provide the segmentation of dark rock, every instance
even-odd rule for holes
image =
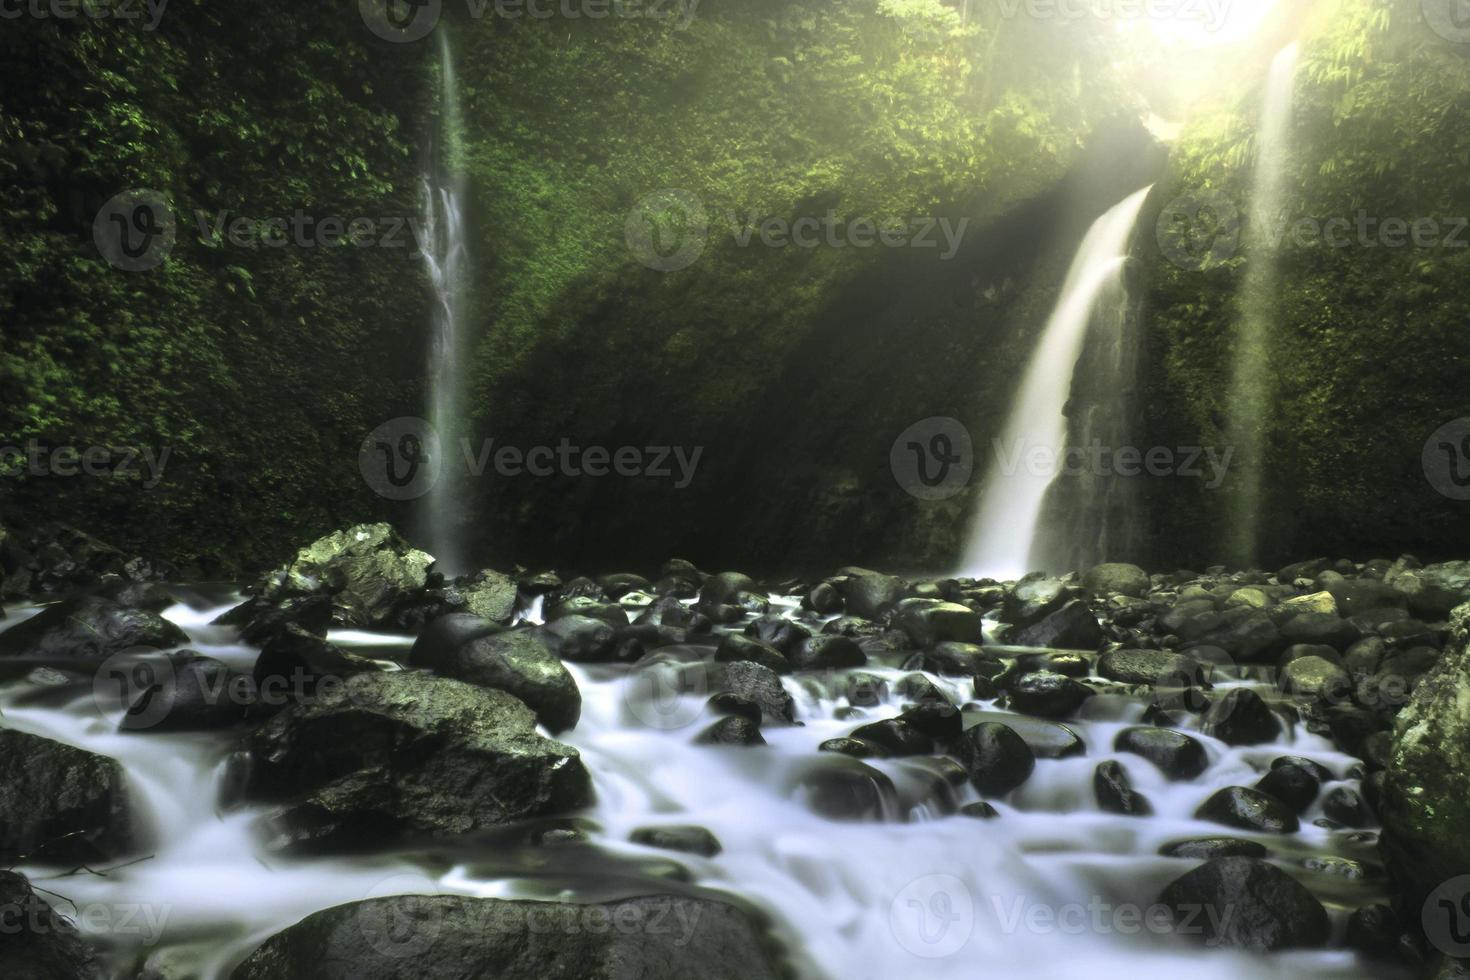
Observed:
[[[1226,857],[1265,858],[1268,854],[1267,847],[1257,842],[1238,838],[1224,837],[1213,837],[1179,841],[1164,845],[1159,852],[1162,856],[1206,861]]]
[[[1372,811],[1359,793],[1348,786],[1339,786],[1330,790],[1324,799],[1323,806],[1325,816],[1343,826],[1355,828],[1369,827],[1374,824]]]
[[[800,643],[789,658],[797,670],[815,670],[838,669],[864,666],[867,662],[867,657],[860,646],[850,638],[838,635],[823,634],[810,637]]]
[[[930,599],[907,599],[900,601],[892,622],[917,648],[929,648],[941,642],[980,644],[983,639],[982,618],[980,614],[960,604]]]
[[[1121,815],[1142,816],[1152,815],[1153,810],[1147,799],[1133,789],[1125,771],[1121,765],[1114,761],[1105,761],[1097,766],[1094,773],[1094,794],[1102,811]]]
[[[1010,643],[1017,646],[1078,650],[1096,650],[1105,642],[1105,636],[1096,618],[1084,602],[1077,600],[1068,603],[1035,624],[1013,631],[1010,637]]]
[[[1403,931],[1390,906],[1381,904],[1362,907],[1354,911],[1348,920],[1345,937],[1346,945],[1370,958],[1382,960],[1393,960]]]
[[[337,848],[380,844],[399,836],[464,834],[531,817],[555,815],[587,805],[592,799],[590,780],[576,750],[536,734],[533,712],[509,693],[413,672],[357,674],[312,701],[288,707],[246,740],[249,763],[242,788],[245,799],[281,805],[271,822],[277,845]]]
[[[775,647],[752,636],[731,633],[723,637],[716,651],[714,659],[718,663],[749,662],[759,664],[779,674],[790,674],[793,668],[789,660]]]
[[[107,975],[100,967],[95,953],[68,916],[57,912],[36,892],[26,878],[12,871],[0,871],[0,960],[4,965],[6,976],[14,980],[102,980]]]
[[[556,653],[547,631],[535,628],[518,628],[483,635],[462,645],[446,658],[414,663],[434,670],[444,676],[509,693],[535,712],[538,722],[554,734],[574,728],[579,720],[582,700],[575,681]]]
[[[1287,763],[1274,767],[1257,782],[1255,788],[1284,803],[1298,814],[1303,813],[1315,800],[1320,790],[1320,782],[1311,771],[1291,763]]]
[[[1328,768],[1312,760],[1295,756],[1282,756],[1273,760],[1271,764],[1271,770],[1287,766],[1292,766],[1304,770],[1314,777],[1319,784],[1332,781],[1337,778]]]
[[[242,641],[259,647],[290,625],[324,637],[332,626],[333,608],[331,598],[325,594],[284,598],[273,602],[256,597],[227,612],[215,620],[215,624],[239,627]]]
[[[982,722],[953,740],[951,750],[969,774],[972,783],[982,795],[996,797],[1004,796],[1028,780],[1035,768],[1035,756],[1025,741],[1012,729],[1006,725],[993,722]]]
[[[1267,612],[1249,607],[1238,607],[1214,614],[1200,617],[1190,621],[1179,635],[1192,646],[1214,646],[1225,650],[1235,661],[1243,663],[1266,662],[1274,659],[1287,645],[1275,623]]]
[[[858,760],[835,754],[819,754],[812,762],[791,773],[781,790],[788,798],[802,799],[812,811],[828,819],[842,821],[882,820],[895,810],[896,790],[888,776]]]
[[[784,656],[798,647],[801,643],[812,635],[812,631],[798,623],[775,615],[768,615],[754,620],[745,627],[745,634],[772,646]]]
[[[899,719],[889,719],[862,726],[852,732],[851,737],[877,747],[886,755],[892,757],[903,757],[927,754],[933,750],[933,739]]]
[[[653,895],[599,904],[513,901],[435,895],[383,898],[336,907],[312,915],[268,939],[232,972],[232,980],[426,980],[449,977],[483,977],[498,980],[549,980],[553,978],[637,978],[641,980],[683,980],[695,976],[719,980],[777,980],[781,973],[754,918],[730,904],[686,895]]]
[[[769,669],[758,664],[747,662],[735,662],[719,666],[714,678],[719,686],[729,692],[748,699],[759,706],[764,716],[768,719],[789,724],[795,722],[795,703],[782,685],[779,676]]]
[[[1092,671],[1092,661],[1089,655],[1078,651],[1046,650],[1041,652],[1020,654],[1015,658],[1013,673],[1017,677],[1036,672],[1049,672],[1075,678],[1088,678]]]
[[[827,582],[823,582],[812,588],[802,599],[802,607],[822,615],[838,614],[844,610],[844,604],[841,595],[835,586]]]
[[[1081,596],[1081,590],[1067,585],[1059,580],[1040,578],[1018,582],[1013,592],[1006,595],[1002,608],[1001,619],[1014,626],[1022,628],[1035,624],[1058,610],[1069,601]]]
[[[1063,675],[1046,672],[1039,672],[1021,676],[1008,686],[1011,708],[1017,712],[1051,718],[1071,717],[1094,693],[1091,688]]]
[[[1350,617],[1358,615],[1368,610],[1392,607],[1403,608],[1407,607],[1407,596],[1395,588],[1384,583],[1360,579],[1329,584],[1326,590],[1332,593],[1343,615]]]
[[[255,588],[256,596],[269,602],[313,595],[329,596],[333,605],[335,622],[344,627],[372,629],[389,625],[396,606],[425,589],[432,557],[411,547],[388,524],[363,524],[332,533],[301,549],[289,564],[266,575]]]
[[[712,713],[744,718],[759,726],[762,716],[760,705],[749,698],[729,692],[719,692],[709,698],[707,704]]]
[[[958,812],[964,816],[976,819],[994,819],[1000,815],[989,802],[980,801],[964,805]]]
[[[1281,627],[1281,636],[1290,644],[1324,645],[1340,651],[1345,650],[1362,637],[1362,633],[1357,626],[1334,613],[1304,612],[1293,617]]]
[[[674,598],[661,598],[656,600],[636,618],[635,625],[670,626],[682,628],[695,633],[709,632],[710,623],[707,617]]]
[[[1245,688],[1237,688],[1229,691],[1212,703],[1202,719],[1202,732],[1232,745],[1259,744],[1275,740],[1281,732],[1281,724],[1273,712],[1255,692]]]
[[[744,717],[738,716],[728,716],[714,723],[702,731],[695,739],[697,744],[708,745],[741,746],[757,746],[766,744],[758,724]]]
[[[1120,732],[1114,742],[1114,750],[1139,755],[1153,763],[1171,780],[1192,779],[1203,773],[1208,766],[1208,757],[1201,743],[1186,734],[1161,728],[1132,727]]]
[[[1083,576],[1083,586],[1095,596],[1102,597],[1117,595],[1140,597],[1147,595],[1151,587],[1150,578],[1144,570],[1135,565],[1120,563],[1105,563],[1093,567]]]
[[[865,569],[848,568],[841,571],[842,577],[835,583],[844,600],[846,610],[852,615],[868,619],[876,619],[890,607],[907,594],[907,586],[901,579]]]
[[[720,842],[708,829],[696,826],[664,826],[634,829],[630,837],[631,842],[661,849],[712,857],[720,853],[722,849]]]
[[[633,592],[650,592],[651,584],[648,579],[633,573],[616,573],[602,576],[596,580],[606,597],[612,600],[616,601]]]
[[[845,693],[850,705],[857,707],[875,707],[885,701],[888,695],[888,685],[885,680],[875,675],[863,672],[855,672],[847,675],[845,682]]]
[[[1330,922],[1322,905],[1308,890],[1289,875],[1265,861],[1247,857],[1216,858],[1180,877],[1165,888],[1158,901],[1171,909],[1180,932],[1206,944],[1258,952],[1323,945],[1329,936]]]
[[[1098,675],[1120,683],[1170,687],[1208,687],[1205,669],[1199,662],[1183,654],[1155,650],[1133,649],[1116,649],[1103,654],[1098,662]]]
[[[1260,791],[1243,787],[1234,786],[1220,789],[1202,804],[1195,813],[1196,818],[1256,832],[1282,833],[1294,833],[1299,827],[1297,816],[1286,804]]]
[[[1318,656],[1309,656],[1291,661],[1280,670],[1280,682],[1285,692],[1301,697],[1315,698],[1334,703],[1345,701],[1350,695],[1353,688],[1352,682],[1344,670],[1329,660]]]
[[[354,674],[379,669],[371,660],[352,654],[328,642],[323,636],[310,632],[295,624],[289,624],[282,630],[272,634],[266,641],[252,669],[251,677],[256,693],[258,707],[267,714],[304,697],[314,697],[322,684],[337,683]]]
[[[461,580],[446,590],[445,597],[449,606],[501,625],[509,625],[513,619],[517,608],[519,590],[516,581],[509,576],[492,570],[483,570]]]
[[[824,741],[818,746],[819,751],[838,753],[860,759],[884,757],[885,753],[877,746],[855,738],[839,737]]]
[[[1379,665],[1387,654],[1387,645],[1381,637],[1369,636],[1353,644],[1345,653],[1343,665],[1352,677],[1368,676],[1377,672]]]
[[[258,698],[258,689],[251,678],[233,674],[223,662],[187,650],[137,661],[126,668],[130,676],[125,687],[140,686],[118,726],[124,731],[205,731],[227,728],[244,722]],[[148,678],[147,685],[138,685],[139,678]]]
[[[548,622],[537,629],[539,635],[556,655],[563,660],[579,663],[605,663],[617,660],[619,651],[617,634],[614,628],[604,620],[578,615],[569,615]]]
[[[946,701],[941,703],[930,701],[913,706],[902,713],[898,719],[911,728],[932,738],[947,738],[958,736],[963,731],[963,717],[959,709]]]
[[[12,730],[0,730],[0,859],[7,863],[80,864],[103,862],[125,856],[138,845],[125,774],[118,762],[56,741]]]
[[[100,596],[82,594],[45,608],[34,616],[0,633],[0,657],[23,657],[31,660],[99,663],[114,655],[142,647],[162,650],[187,644],[189,638],[176,625],[145,609],[127,608]]]
[[[544,608],[544,620],[547,627],[551,627],[560,621],[566,619],[587,619],[599,621],[615,630],[623,628],[631,624],[626,608],[616,603],[604,603],[592,598],[583,596],[575,596],[563,599],[555,603],[548,603]]]
[[[450,663],[460,647],[483,636],[500,631],[504,627],[474,613],[463,612],[445,614],[430,621],[423,629],[415,641],[408,656],[408,663],[433,667],[437,663]]]
[[[748,576],[737,572],[723,572],[709,577],[704,583],[700,593],[699,605],[704,606],[738,605],[737,598],[743,593],[755,593],[759,591],[756,582]]]
[[[947,642],[941,642],[929,650],[916,654],[905,663],[905,669],[920,670],[944,676],[960,677],[993,676],[1004,668],[985,648],[975,644]]]

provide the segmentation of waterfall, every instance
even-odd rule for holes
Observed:
[[[993,444],[994,454],[964,564],[968,574],[1013,578],[1028,572],[1043,501],[1061,466],[1067,435],[1066,407],[1079,354],[1101,297],[1122,295],[1118,285],[1132,234],[1150,188],[1144,188],[1107,212],[1088,231],[1071,265],[1060,296],[1030,362],[1001,438]]]
[[[440,160],[423,176],[424,240],[422,251],[434,294],[430,326],[428,378],[428,421],[438,436],[442,465],[436,482],[425,497],[421,522],[428,551],[438,559],[437,568],[449,575],[464,572],[459,546],[465,524],[460,458],[454,450],[463,436],[464,293],[466,261],[462,207],[464,188],[460,117],[456,82],[448,39],[441,30],[441,113]]]
[[[1251,252],[1240,295],[1240,308],[1226,438],[1235,451],[1236,473],[1228,505],[1225,551],[1230,560],[1242,567],[1254,567],[1258,558],[1264,430],[1270,412],[1269,343],[1278,287],[1279,219],[1285,204],[1289,133],[1299,46],[1293,43],[1277,55],[1270,70],[1257,142],[1257,155],[1248,230]]]

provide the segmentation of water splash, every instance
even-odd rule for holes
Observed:
[[[995,452],[965,561],[966,573],[1013,579],[1028,572],[1044,497],[1057,474],[1056,464],[1066,447],[1067,421],[1065,413],[1075,369],[1087,331],[1102,297],[1122,295],[1118,287],[1130,240],[1150,188],[1142,189],[1108,211],[1091,227],[1074,258],[1060,296],[1029,365],[1001,439],[994,444]],[[1031,454],[1049,457],[1048,465],[1032,465]]]
[[[1264,436],[1272,398],[1269,374],[1269,345],[1279,284],[1279,237],[1276,230],[1285,202],[1290,129],[1299,46],[1293,43],[1277,55],[1270,70],[1258,139],[1258,149],[1248,230],[1251,252],[1240,295],[1240,319],[1237,329],[1227,436],[1237,461],[1234,489],[1228,505],[1225,551],[1230,560],[1241,567],[1255,567],[1258,557]]]

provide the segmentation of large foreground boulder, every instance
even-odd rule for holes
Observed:
[[[327,535],[300,550],[289,564],[266,575],[256,587],[257,598],[272,603],[296,597],[323,595],[331,596],[336,624],[344,627],[370,629],[391,625],[394,607],[422,592],[434,557],[412,548],[389,524],[359,525]]]
[[[73,661],[92,664],[99,663],[116,654],[139,648],[166,649],[188,643],[188,637],[180,628],[150,610],[125,606],[109,598],[92,594],[81,594],[47,607],[36,615],[0,634],[0,658],[13,657],[50,661]]]
[[[1280,869],[1264,861],[1248,857],[1225,857],[1212,860],[1180,877],[1164,889],[1158,901],[1171,911],[1177,933],[1208,945],[1243,949],[1255,952],[1319,946],[1327,940],[1330,929],[1329,917],[1321,903],[1300,883]]]
[[[35,891],[27,879],[18,873],[0,870],[0,961],[9,980],[100,980],[104,976],[93,951],[70,920],[52,909]]]
[[[514,820],[564,813],[587,805],[593,796],[588,775],[576,750],[537,734],[534,713],[509,693],[413,672],[358,674],[277,715],[246,740],[248,763],[242,787],[245,798],[281,805],[271,822],[276,846],[346,848],[404,836],[447,836],[481,831]]]
[[[27,863],[74,864],[105,861],[127,855],[136,842],[124,772],[116,761],[53,740],[12,730],[0,730],[0,862],[7,864]]]
[[[1455,608],[1450,621],[1451,641],[1434,668],[1421,679],[1410,700],[1397,717],[1391,754],[1378,807],[1383,829],[1381,844],[1391,870],[1404,888],[1413,908],[1439,883],[1470,872],[1470,795],[1465,788],[1465,773],[1470,771],[1470,701],[1465,680],[1470,674],[1470,604]]]
[[[480,977],[510,980],[770,980],[781,976],[772,947],[750,915],[728,903],[681,895],[655,895],[599,904],[581,904],[468,898],[456,896],[401,896],[364,901],[319,912],[269,939],[233,971],[232,980],[437,980],[449,977]]]

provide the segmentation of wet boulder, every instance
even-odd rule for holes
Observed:
[[[722,846],[714,834],[704,827],[680,825],[637,828],[631,833],[630,840],[634,843],[661,849],[693,854],[705,857],[712,857],[722,852]]]
[[[446,836],[482,831],[515,820],[560,814],[587,805],[592,797],[590,779],[576,750],[537,734],[535,714],[506,692],[415,672],[359,673],[313,700],[284,710],[246,739],[242,796],[278,807],[268,824],[275,846],[331,849],[381,843],[401,837]]]
[[[714,659],[718,663],[749,662],[759,664],[779,674],[789,674],[793,670],[791,663],[780,650],[768,643],[749,635],[731,633],[724,636],[716,650]]]
[[[901,719],[887,719],[862,726],[852,732],[850,737],[876,747],[884,756],[898,758],[928,754],[934,750],[932,738]]]
[[[1025,783],[1035,769],[1035,755],[1025,741],[1009,726],[995,722],[983,722],[964,732],[950,742],[950,751],[964,767],[977,791],[986,796],[997,797],[1003,796]]]
[[[477,614],[466,612],[455,612],[439,616],[427,623],[414,642],[407,659],[407,663],[430,666],[451,660],[460,647],[472,640],[502,630],[502,626]]]
[[[1158,902],[1171,910],[1177,933],[1206,945],[1258,952],[1320,946],[1327,941],[1331,926],[1325,909],[1310,891],[1285,872],[1262,860],[1249,857],[1226,857],[1214,859],[1174,880],[1161,894]]]
[[[11,871],[0,871],[0,959],[10,980],[102,980],[107,975],[99,965],[96,954],[69,917],[51,907],[23,875]],[[63,904],[63,911],[73,911],[69,905]]]
[[[875,620],[908,593],[908,588],[902,579],[870,570],[857,568],[846,568],[841,570],[835,584],[842,596],[846,610],[850,615]]]
[[[1281,723],[1271,709],[1255,692],[1245,688],[1237,688],[1229,691],[1211,703],[1202,720],[1202,732],[1232,745],[1247,745],[1271,742],[1281,734]]]
[[[1012,709],[1020,713],[1049,718],[1062,718],[1074,716],[1084,703],[1095,694],[1093,690],[1071,678],[1060,674],[1042,671],[1022,675],[1009,682],[1006,687]]]
[[[1206,861],[1226,857],[1266,858],[1268,854],[1267,848],[1258,842],[1232,837],[1207,837],[1171,842],[1161,847],[1159,852],[1162,856]]]
[[[812,635],[812,630],[792,620],[775,615],[768,615],[758,618],[747,625],[744,632],[748,636],[770,645],[784,656],[790,653]]]
[[[894,614],[893,623],[916,648],[926,649],[943,642],[979,644],[983,641],[981,615],[968,607],[955,603],[932,599],[907,599],[900,602]]]
[[[124,689],[134,694],[119,724],[120,730],[134,732],[157,731],[205,731],[228,728],[246,721],[258,702],[257,689],[251,676],[233,673],[224,662],[186,650],[175,653],[155,655],[126,664],[115,662],[112,666],[125,675],[117,678]]]
[[[445,977],[492,977],[496,980],[547,980],[551,978],[637,978],[641,980],[684,980],[695,976],[717,980],[776,980],[782,973],[757,918],[732,904],[690,895],[660,894],[590,904],[413,895],[367,900],[318,912],[268,939],[231,973],[232,980],[434,980]]]
[[[337,625],[363,629],[387,628],[393,623],[395,608],[423,593],[434,557],[411,547],[388,523],[359,525],[329,534],[302,548],[289,564],[268,574],[256,585],[255,594],[268,603],[294,597],[322,595],[330,596]]]
[[[1106,639],[1102,627],[1085,602],[1075,600],[1065,604],[1034,624],[1013,630],[1009,638],[1010,643],[1017,646],[1090,651],[1098,649]]]
[[[1316,773],[1305,766],[1289,761],[1272,767],[1256,784],[1256,789],[1284,803],[1298,814],[1303,813],[1315,800],[1320,791],[1321,785]]]
[[[803,596],[801,603],[803,609],[807,609],[820,615],[829,615],[840,614],[844,608],[844,602],[838,589],[831,582],[823,582],[816,585]]]
[[[1362,631],[1350,621],[1341,618],[1335,613],[1306,611],[1292,617],[1281,628],[1281,634],[1286,643],[1328,646],[1341,652],[1362,638]]]
[[[1308,656],[1292,660],[1280,670],[1279,681],[1284,691],[1299,697],[1312,698],[1339,703],[1347,701],[1354,687],[1348,674],[1337,664],[1321,656]]]
[[[1465,792],[1464,773],[1470,772],[1470,709],[1467,705],[1465,679],[1470,673],[1470,604],[1455,608],[1450,620],[1450,642],[1437,664],[1421,679],[1396,721],[1390,763],[1377,805],[1383,826],[1382,845],[1388,865],[1414,905],[1443,880],[1470,873],[1470,795]]]
[[[1294,833],[1300,828],[1296,813],[1283,802],[1259,790],[1236,786],[1221,788],[1205,801],[1196,811],[1195,818],[1246,830],[1264,833]]]
[[[780,791],[787,797],[799,800],[819,816],[836,821],[878,821],[890,816],[896,809],[897,791],[891,779],[884,773],[856,759],[841,754],[821,753],[813,760],[790,771]]]
[[[743,716],[731,715],[718,720],[699,733],[695,740],[696,744],[722,746],[757,746],[766,744],[760,729],[759,723]]]
[[[1114,742],[1114,750],[1141,756],[1154,764],[1172,781],[1196,778],[1207,769],[1209,760],[1202,744],[1187,734],[1162,728],[1134,727],[1119,732]]]
[[[0,633],[0,659],[14,657],[33,660],[95,664],[121,653],[142,648],[163,650],[187,644],[188,638],[180,628],[150,610],[123,606],[115,601],[97,595],[81,594],[47,607],[29,619]]]
[[[1147,573],[1141,568],[1135,565],[1123,563],[1104,563],[1091,568],[1083,577],[1083,586],[1096,597],[1107,597],[1118,595],[1140,598],[1148,594],[1152,584]]]
[[[1118,762],[1109,760],[1099,764],[1094,771],[1094,794],[1100,808],[1105,812],[1129,816],[1151,816],[1154,810],[1147,799],[1133,788],[1125,770]]]
[[[126,778],[118,762],[53,740],[4,728],[0,733],[0,860],[7,864],[40,863],[51,865],[104,862],[129,855],[139,844]]]
[[[1097,669],[1099,676],[1119,683],[1169,687],[1208,687],[1205,666],[1187,655],[1157,650],[1122,648],[1106,652],[1099,658]]]
[[[612,625],[601,619],[579,615],[567,615],[550,621],[537,629],[537,636],[561,659],[577,663],[604,663],[616,661],[619,656],[618,634]]]
[[[537,721],[554,734],[574,728],[579,720],[582,700],[575,681],[553,648],[544,631],[533,627],[488,633],[461,645],[448,656],[413,662],[415,666],[427,667],[444,676],[509,693],[535,712]]]
[[[774,671],[755,663],[742,661],[719,665],[714,673],[714,683],[724,691],[747,699],[757,705],[766,719],[788,724],[795,722],[795,703],[782,684],[780,678]]]
[[[832,634],[818,634],[802,641],[792,652],[789,658],[793,666],[799,670],[831,670],[865,666],[868,659],[862,647],[850,637]]]
[[[515,616],[519,592],[517,582],[511,576],[491,570],[484,570],[458,580],[444,590],[445,602],[450,608],[474,615],[500,625],[509,625]]]

